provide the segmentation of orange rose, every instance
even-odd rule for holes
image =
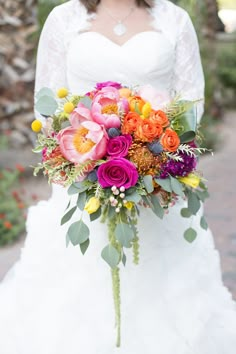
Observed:
[[[165,150],[171,152],[175,152],[180,144],[180,140],[179,137],[176,132],[169,128],[168,127],[165,131],[165,132],[161,138],[160,142]]]
[[[130,134],[136,131],[137,127],[143,122],[138,113],[134,112],[130,112],[124,117],[124,121],[121,128],[122,134]]]
[[[151,142],[155,139],[158,139],[161,135],[163,133],[163,129],[161,125],[158,123],[148,119],[144,119],[146,120],[143,120],[143,124],[138,126],[136,131],[135,134],[135,138],[144,142]]]
[[[144,107],[145,101],[139,96],[132,96],[128,98],[129,106],[130,106],[130,110],[134,112],[137,110],[141,113],[142,109],[143,105]]]
[[[161,127],[167,127],[169,124],[169,120],[166,114],[161,110],[153,111],[155,110],[153,110],[150,115],[150,119],[154,120],[160,124],[163,126]]]

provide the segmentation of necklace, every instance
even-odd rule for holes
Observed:
[[[117,20],[112,14],[109,9],[102,5],[104,9],[107,13],[116,23],[114,27],[113,26],[113,31],[117,36],[121,36],[127,32],[127,28],[124,24],[124,22],[132,13],[135,9],[135,7],[131,7],[128,13],[123,19]]]

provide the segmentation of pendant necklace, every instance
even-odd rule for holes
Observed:
[[[121,20],[117,20],[111,13],[108,8],[107,8],[103,5],[102,5],[104,9],[107,13],[116,23],[117,24],[113,27],[113,31],[117,36],[121,36],[127,32],[127,28],[124,24],[124,22],[132,13],[135,9],[135,7],[131,7],[130,10],[126,16],[122,19]]]

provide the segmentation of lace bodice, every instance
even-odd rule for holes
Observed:
[[[66,85],[71,92],[79,94],[91,90],[96,82],[109,80],[118,81],[123,84],[132,85],[150,84],[161,90],[166,90],[172,95],[176,92],[186,99],[204,99],[204,80],[199,51],[197,36],[189,16],[183,9],[166,0],[156,0],[154,8],[150,10],[153,19],[153,30],[136,34],[120,47],[99,33],[90,31],[90,20],[96,14],[88,14],[86,8],[77,0],[72,0],[56,7],[49,15],[42,32],[39,44],[37,62],[35,92],[45,86],[50,87],[54,90]],[[198,106],[198,118],[200,121],[203,111],[203,100]]]

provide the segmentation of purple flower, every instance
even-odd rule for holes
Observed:
[[[115,158],[108,161],[99,166],[97,173],[98,173],[98,181],[100,185],[104,188],[106,187],[110,187],[114,186],[119,187],[123,186],[127,189],[133,186],[137,183],[138,177],[138,173],[135,167],[131,162],[126,159],[122,158]]]
[[[181,176],[183,177],[187,175],[195,169],[197,162],[197,161],[196,157],[191,156],[186,154],[187,153],[179,153],[179,156],[182,157],[183,161],[175,161],[171,159],[165,163],[162,167],[162,171],[160,175],[160,178],[166,178],[170,175],[175,176]]]
[[[104,82],[100,82],[96,84],[95,88],[96,90],[100,90],[105,87],[113,87],[117,89],[119,89],[123,86],[121,84],[116,82],[111,81],[108,81]]]
[[[107,149],[107,153],[110,157],[114,158],[119,157],[125,157],[128,153],[129,148],[132,142],[132,138],[131,135],[121,135],[110,139],[108,142]]]

